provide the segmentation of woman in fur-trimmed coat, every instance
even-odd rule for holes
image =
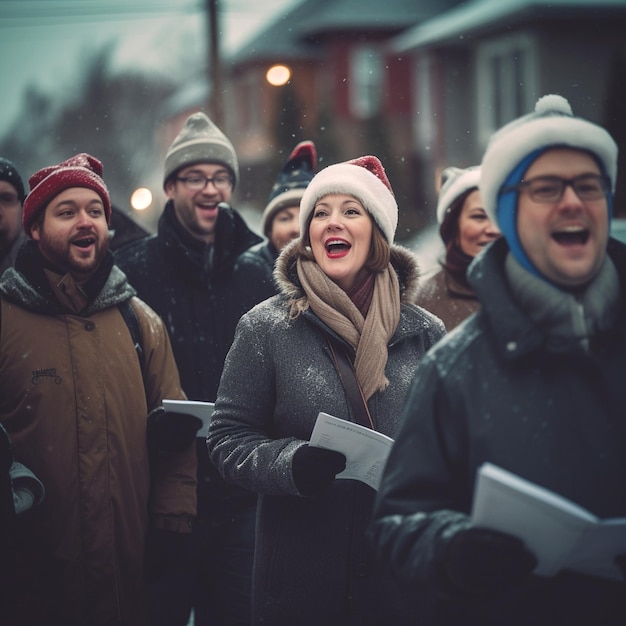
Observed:
[[[422,355],[446,332],[440,320],[412,303],[418,276],[416,260],[409,251],[393,244],[398,210],[382,167],[376,157],[364,157],[350,162],[329,166],[316,175],[302,198],[300,216],[302,237],[289,244],[278,258],[275,276],[282,293],[256,306],[241,318],[224,370],[207,441],[211,457],[226,479],[258,493],[257,543],[253,579],[253,624],[331,626],[393,624],[397,626],[427,623],[428,604],[417,589],[403,590],[374,562],[366,536],[375,495],[373,488],[355,480],[334,480],[345,465],[345,457],[338,452],[307,446],[319,411],[350,421],[356,420],[331,356],[328,337],[333,337],[350,356],[375,429],[393,438],[408,388]]]

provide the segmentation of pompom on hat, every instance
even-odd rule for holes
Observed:
[[[348,161],[328,166],[316,174],[304,192],[300,205],[300,231],[304,234],[315,205],[319,199],[329,194],[348,194],[358,199],[372,216],[382,231],[389,244],[393,243],[398,221],[398,207],[389,181],[380,160],[376,156],[367,155]]]
[[[444,169],[441,176],[441,187],[439,193],[436,214],[438,223],[441,224],[444,220],[446,214],[459,197],[468,192],[478,188],[480,177],[480,166],[472,166],[464,169],[452,166]]]
[[[182,168],[198,163],[218,163],[224,165],[234,178],[233,188],[237,184],[239,177],[238,159],[233,145],[221,130],[203,112],[197,112],[188,117],[183,127],[170,146],[165,158],[163,186],[165,186],[172,175]]]
[[[529,272],[543,279],[541,274],[530,260],[520,242],[517,227],[517,216],[518,192],[515,186],[520,183],[531,164],[548,149],[555,148],[571,148],[588,152],[597,162],[601,172],[609,177],[612,191],[616,186],[618,148],[610,134],[603,128],[591,122],[574,116],[569,102],[561,95],[549,94],[537,100],[534,112],[514,120],[495,133],[489,142],[481,164],[481,179],[479,185],[484,208],[488,216],[499,228],[516,260]],[[612,213],[612,194],[608,194],[607,201],[610,221]]]
[[[304,191],[313,178],[317,164],[317,153],[313,141],[306,140],[298,143],[292,151],[283,167],[279,173],[270,193],[268,203],[263,212],[262,219],[262,226],[265,237],[269,237],[273,218],[280,210],[292,206],[299,206]]]
[[[52,199],[66,189],[80,187],[91,189],[99,195],[103,202],[107,223],[110,223],[111,215],[111,203],[107,188],[102,178],[102,163],[96,158],[86,153],[80,153],[56,165],[46,167],[33,174],[29,180],[30,191],[24,202],[22,223],[25,233],[30,236],[32,226],[40,212],[45,209]]]
[[[0,179],[11,184],[16,190],[20,203],[23,203],[25,196],[24,184],[21,177],[14,164],[8,159],[0,157]]]

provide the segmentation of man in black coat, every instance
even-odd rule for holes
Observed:
[[[617,172],[617,146],[605,129],[573,115],[567,100],[554,94],[540,98],[533,113],[513,121],[493,135],[483,159],[480,189],[486,213],[499,227],[504,237],[488,246],[471,264],[468,277],[482,308],[440,342],[421,362],[405,405],[402,422],[385,469],[371,531],[381,557],[406,585],[428,587],[439,599],[438,626],[618,626],[626,624],[625,533],[615,533],[609,549],[586,555],[598,560],[594,567],[571,558],[548,571],[542,551],[546,527],[540,524],[535,535],[528,534],[528,508],[507,528],[473,524],[471,514],[477,471],[488,462],[574,502],[600,518],[626,518],[626,396],[623,391],[626,368],[626,246],[608,237]],[[547,540],[550,549],[569,536],[570,526]],[[589,548],[585,537],[579,545]]]
[[[138,293],[163,319],[169,332],[184,391],[190,400],[215,401],[225,358],[233,338],[236,325],[242,314],[274,293],[270,268],[248,249],[262,241],[228,204],[239,177],[237,156],[231,142],[205,114],[197,113],[190,116],[168,150],[165,160],[164,189],[169,199],[159,221],[157,234],[125,247],[116,253],[116,261]],[[250,586],[254,539],[256,495],[224,482],[209,460],[204,439],[206,433],[200,431],[198,441],[198,520],[193,532],[193,545],[186,570],[157,584],[155,591],[155,624],[166,626],[186,626],[192,608],[196,626],[230,626],[250,624]]]

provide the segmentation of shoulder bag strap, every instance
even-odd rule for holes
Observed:
[[[118,308],[127,326],[134,344],[142,373],[145,376],[144,368],[145,362],[141,339],[140,324],[136,313],[131,303],[130,299],[126,299],[118,304]]]
[[[327,336],[330,349],[333,360],[353,411],[357,423],[370,429],[375,430],[374,425],[360,386],[355,374],[354,367],[343,346],[332,337]]]

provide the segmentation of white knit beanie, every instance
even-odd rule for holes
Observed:
[[[439,192],[436,215],[439,225],[443,222],[446,214],[459,197],[471,190],[478,189],[480,178],[480,167],[476,166],[469,167],[465,169],[451,166],[447,168],[442,172],[441,179],[441,188]]]
[[[183,127],[170,146],[165,158],[163,186],[165,185],[170,177],[181,168],[197,163],[218,163],[226,166],[234,178],[233,188],[237,183],[239,176],[238,160],[233,145],[220,129],[201,111],[188,117]]]
[[[389,181],[382,165],[377,157],[368,155],[344,162],[328,166],[315,175],[307,187],[301,200],[299,217],[301,234],[305,234],[309,219],[318,200],[329,194],[347,194],[357,198],[374,219],[382,231],[389,244],[393,243],[398,220],[398,207]]]
[[[563,96],[551,94],[544,96],[537,101],[534,112],[519,118],[504,126],[491,137],[482,161],[481,170],[480,190],[485,211],[492,221],[499,226],[497,212],[498,196],[504,184],[517,166],[526,158],[536,151],[554,147],[569,147],[588,151],[597,158],[610,179],[614,191],[617,175],[617,145],[608,132],[598,125],[574,116],[569,102]]]

